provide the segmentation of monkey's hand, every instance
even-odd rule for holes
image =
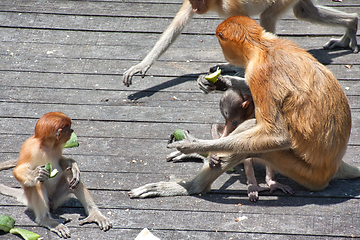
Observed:
[[[107,231],[108,230],[112,227],[112,223],[111,223],[110,219],[104,216],[97,210],[94,210],[90,212],[89,216],[82,220],[81,220],[79,224],[82,225],[88,223],[92,223],[94,222],[98,224],[101,230]]]
[[[129,69],[123,73],[123,82],[125,86],[129,87],[132,83],[132,78],[136,73],[140,73],[142,78],[144,78],[146,73],[150,67],[150,65],[144,64],[142,62],[138,64],[134,66],[133,66]]]
[[[71,170],[72,172],[72,176],[73,176],[70,182],[69,183],[69,188],[71,189],[75,189],[78,185],[80,182],[80,171],[78,166],[76,162],[74,161],[70,161],[68,166],[67,171]]]
[[[207,159],[208,159],[210,169],[211,168],[213,168],[220,165],[220,158],[217,156],[213,154],[210,154]]]
[[[43,182],[44,182],[49,179],[50,175],[50,172],[43,166],[39,166],[34,170],[34,174],[36,174],[36,181]]]
[[[185,138],[182,140],[173,142],[173,140],[175,139],[171,138],[168,143],[167,148],[175,148],[179,151],[185,154],[188,154],[193,153],[193,152],[190,147],[193,143],[198,141],[198,139],[197,139],[191,135],[190,135],[188,130],[185,130],[184,132]]]
[[[205,79],[205,76],[207,76],[207,74],[199,75],[199,76],[197,80],[198,87],[206,94],[210,92],[215,90],[224,91],[227,89],[227,86],[225,82],[221,80],[221,74],[218,79],[215,83],[214,83]]]

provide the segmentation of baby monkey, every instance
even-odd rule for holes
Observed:
[[[65,144],[70,138],[72,132],[71,125],[71,119],[61,112],[50,112],[41,117],[37,122],[35,128],[35,134],[24,142],[21,148],[17,164],[12,173],[21,185],[22,189],[16,189],[0,184],[0,193],[15,197],[20,201],[28,206],[35,214],[35,221],[42,226],[46,227],[57,234],[61,237],[66,238],[70,237],[70,231],[65,225],[52,218],[50,213],[50,209],[54,210],[62,204],[69,196],[72,192],[77,197],[84,207],[85,211],[88,216],[80,222],[80,225],[93,222],[97,223],[101,229],[105,231],[111,228],[112,224],[108,218],[102,215],[95,203],[90,193],[80,180],[80,171],[76,162],[70,158],[66,158],[62,155],[62,151]],[[52,168],[58,170],[58,174],[51,179],[49,170],[43,167],[48,163],[51,163]]]
[[[233,89],[229,89],[224,92],[220,100],[220,104],[219,104],[221,113],[225,120],[225,125],[219,124],[212,124],[211,131],[211,135],[213,139],[222,138],[228,136],[231,132],[235,130],[237,126],[244,122],[244,121],[255,117],[255,108],[253,100],[250,94],[242,94],[241,90]],[[281,184],[274,180],[274,170],[259,158],[248,158],[243,161],[248,186],[247,193],[250,201],[254,202],[258,200],[258,192],[268,190],[270,189],[271,193],[280,188],[283,192],[293,194],[292,190],[289,186]],[[167,161],[180,161],[186,158],[190,158],[194,157],[203,159],[204,161],[208,161],[211,168],[216,167],[219,163],[219,158],[212,154],[207,158],[202,155],[196,153],[187,155],[177,151],[167,156]],[[257,182],[254,172],[253,166],[253,162],[265,164],[266,168],[266,175],[265,180],[269,187],[269,188],[260,187]]]

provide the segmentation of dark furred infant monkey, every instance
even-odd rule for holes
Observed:
[[[245,77],[251,92],[255,106],[255,119],[249,119],[238,126],[228,137],[212,140],[204,140],[191,137],[185,131],[185,139],[168,144],[168,148],[175,148],[185,154],[194,153],[206,154],[211,152],[220,157],[221,162],[220,167],[210,168],[206,163],[195,178],[187,181],[150,183],[129,192],[131,197],[169,196],[197,194],[210,191],[212,182],[226,171],[245,159],[251,157],[261,158],[276,171],[292,179],[301,185],[313,191],[319,191],[327,187],[329,182],[333,178],[346,179],[360,177],[360,169],[345,163],[342,159],[346,151],[351,129],[351,116],[349,104],[346,96],[333,74],[310,54],[287,39],[281,39],[270,33],[266,32],[256,21],[244,16],[236,16],[226,20],[217,27],[216,34],[226,59],[233,65],[245,67]]]
[[[255,107],[252,98],[250,94],[242,94],[240,90],[233,89],[229,89],[225,91],[220,101],[220,110],[222,114],[225,119],[225,126],[219,139],[227,136],[237,128],[237,126],[246,120],[253,118],[255,118]],[[272,168],[268,165],[266,165],[266,162],[258,158],[248,158],[243,161],[248,186],[247,193],[250,201],[254,202],[258,200],[258,192],[262,191],[269,190],[268,188],[260,187],[257,182],[254,172],[253,164],[254,162],[265,164],[266,168],[266,173],[265,180],[270,189],[271,193],[278,189],[282,190],[284,193],[288,193],[293,194],[292,190],[289,186],[281,184],[274,180],[274,172]],[[212,157],[209,161],[215,161],[216,157]],[[216,127],[217,123],[213,128],[219,129],[219,126]],[[215,164],[219,164],[216,161]]]
[[[70,231],[65,225],[52,218],[50,212],[50,208],[54,210],[67,200],[70,194],[74,193],[84,207],[85,211],[88,216],[80,222],[80,225],[93,222],[97,223],[102,230],[106,231],[112,227],[110,220],[101,214],[88,190],[80,180],[80,171],[76,162],[70,158],[66,158],[62,155],[62,151],[65,144],[70,138],[71,134],[71,119],[61,112],[50,112],[41,117],[37,122],[35,128],[35,134],[26,140],[22,146],[16,166],[12,173],[22,186],[22,189],[16,189],[0,184],[0,193],[15,197],[20,201],[26,204],[35,214],[35,221],[42,226],[46,227],[57,234],[61,237],[66,238],[70,237]],[[48,163],[50,163],[53,169],[58,169],[58,174],[51,179],[49,171],[42,167]]]

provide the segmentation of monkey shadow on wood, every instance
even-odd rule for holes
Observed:
[[[352,49],[346,49],[340,48],[330,49],[328,50],[321,48],[317,49],[312,49],[307,51],[312,55],[321,63],[325,65],[328,65],[332,63],[333,61],[333,59],[347,55],[351,54],[355,54],[350,50]]]
[[[52,218],[56,220],[57,222],[65,224],[74,220],[79,220],[79,221],[86,218],[87,216],[85,211],[81,203],[78,199],[74,198],[70,198],[70,199],[65,202],[65,203],[55,210],[50,211]],[[31,210],[29,208],[25,210],[25,213],[29,218],[30,219],[35,222],[35,213]],[[80,216],[79,219],[65,218],[60,216],[65,214],[74,214]]]
[[[168,88],[184,83],[189,81],[193,81],[194,82],[194,86],[196,86],[196,80],[198,76],[198,74],[188,74],[186,75],[180,76],[170,80],[146,89],[137,92],[128,96],[129,101],[130,100],[137,100],[142,99],[140,98],[150,97],[155,94],[155,93]]]
[[[244,169],[242,164],[239,164],[234,172],[227,172],[229,179],[223,183],[221,187],[217,189],[213,188],[210,193],[201,195],[195,195],[193,196],[208,201],[223,204],[233,204],[252,205],[273,207],[288,206],[299,207],[309,205],[324,205],[339,204],[352,199],[360,195],[360,179],[340,180],[339,179],[330,181],[329,186],[321,191],[313,192],[301,186],[289,178],[285,177],[280,174],[276,174],[276,179],[283,184],[289,185],[293,189],[295,193],[292,195],[284,193],[280,190],[271,193],[268,191],[259,192],[259,200],[255,203],[248,200],[247,190],[239,190],[227,189],[238,181],[242,184],[247,185],[247,181]],[[254,165],[254,171],[259,184],[264,184],[265,172],[265,167],[261,165]]]

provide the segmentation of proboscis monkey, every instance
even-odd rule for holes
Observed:
[[[87,217],[80,221],[80,225],[93,222],[97,223],[101,229],[105,231],[111,228],[112,224],[108,218],[102,215],[95,203],[90,193],[80,180],[80,171],[76,162],[72,159],[66,158],[62,155],[62,151],[65,144],[70,138],[71,134],[71,119],[61,112],[50,112],[41,117],[36,123],[34,135],[25,141],[21,148],[17,164],[12,173],[22,186],[22,189],[16,189],[0,184],[0,192],[17,198],[35,212],[35,221],[42,226],[46,227],[57,234],[61,237],[66,238],[70,237],[70,231],[65,225],[52,218],[49,211],[58,207],[67,199],[72,192],[84,206]],[[48,163],[51,163],[52,168],[59,171],[55,177],[51,178],[48,170],[43,167]]]
[[[185,131],[185,140],[168,144],[168,148],[175,148],[185,154],[196,152],[203,154],[211,152],[218,155],[221,161],[220,167],[210,168],[206,163],[196,177],[189,181],[151,183],[133,190],[129,193],[131,197],[168,196],[194,194],[211,191],[211,183],[225,171],[233,167],[246,158],[255,157],[262,159],[274,170],[292,179],[301,185],[313,191],[318,191],[324,189],[332,178],[355,178],[360,177],[360,169],[341,161],[346,151],[351,128],[351,115],[348,101],[337,80],[327,68],[321,64],[310,54],[287,39],[281,39],[270,33],[266,32],[256,21],[244,16],[235,16],[227,19],[217,27],[216,34],[226,59],[233,65],[245,67],[245,78],[249,86],[255,106],[255,119],[248,120],[239,125],[228,137],[212,140],[202,140],[189,136]]]
[[[293,8],[294,15],[299,19],[309,22],[334,26],[340,26],[346,28],[345,34],[339,39],[332,39],[322,47],[326,49],[331,49],[337,47],[350,47],[354,53],[358,52],[356,36],[358,22],[358,18],[357,14],[351,14],[342,12],[323,6],[314,6],[311,0],[184,0],[181,8],[174,18],[172,22],[163,33],[152,49],[142,61],[138,64],[125,71],[123,75],[123,81],[126,86],[132,85],[132,78],[136,73],[140,73],[143,78],[147,71],[151,66],[168,48],[176,39],[193,17],[195,13],[200,14],[204,14],[210,11],[214,11],[221,17],[227,18],[233,16],[239,15],[246,16],[260,15],[260,24],[265,30],[270,32],[275,33],[275,28],[276,22],[280,15],[290,8]]]

